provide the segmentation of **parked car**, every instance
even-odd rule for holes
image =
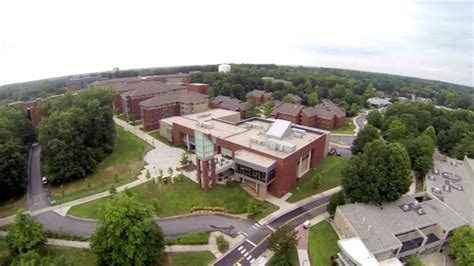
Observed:
[[[336,154],[336,149],[333,147],[331,147],[328,153],[331,157],[332,156]]]
[[[42,183],[43,185],[47,184],[47,180],[45,176],[43,177],[42,178]]]
[[[306,220],[303,224],[303,228],[305,229],[309,229],[311,225],[311,221],[310,220]]]

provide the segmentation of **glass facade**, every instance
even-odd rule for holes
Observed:
[[[214,144],[206,135],[199,131],[195,131],[194,133],[195,137],[195,147],[196,157],[201,160],[208,160],[214,157]]]
[[[270,170],[270,171],[267,176],[266,172],[259,171],[249,167],[240,164],[236,164],[236,172],[240,174],[255,180],[262,182],[266,184],[268,183],[275,178],[275,169]]]
[[[226,158],[231,159],[232,159],[232,151],[228,149],[224,148],[221,148],[221,155]]]

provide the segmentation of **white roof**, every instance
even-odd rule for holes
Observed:
[[[291,130],[291,122],[289,121],[277,119],[271,126],[267,132],[266,133],[267,136],[272,137],[279,139],[282,139],[285,135],[290,128]]]
[[[338,246],[340,247],[344,254],[351,258],[355,263],[356,261],[359,265],[370,266],[375,266],[379,265],[377,260],[364,244],[360,238],[350,238],[346,239],[338,240]]]

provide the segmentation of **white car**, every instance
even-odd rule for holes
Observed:
[[[311,225],[311,221],[310,220],[306,220],[303,224],[303,228],[306,229],[308,229]]]
[[[47,184],[47,180],[46,177],[42,177],[42,183],[43,185]]]

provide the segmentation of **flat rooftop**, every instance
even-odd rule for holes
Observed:
[[[267,136],[266,133],[273,123],[279,120],[271,120],[256,118],[246,120],[236,123],[224,121],[226,116],[240,113],[222,109],[213,109],[208,111],[185,116],[178,116],[167,118],[160,120],[172,125],[173,123],[217,137],[233,143],[277,157],[284,158],[288,156],[312,142],[328,133],[327,131],[290,124],[289,133],[283,138],[277,139]],[[275,145],[281,147],[286,147],[286,150],[281,150],[275,149]],[[293,134],[296,130],[299,132]]]
[[[235,157],[236,159],[240,159],[244,161],[252,162],[254,164],[261,166],[265,168],[269,168],[277,162],[274,160],[269,158],[253,153],[246,150],[237,150],[239,151],[235,152]]]
[[[414,229],[435,224],[439,224],[447,230],[451,230],[460,226],[467,224],[466,220],[450,208],[444,203],[435,197],[432,199],[420,202],[419,205],[425,214],[420,215],[413,210],[405,211],[400,206],[413,203],[416,200],[414,195],[407,195],[394,202],[383,204],[383,208],[374,204],[351,204],[338,207],[343,215],[347,220],[353,230],[371,252],[375,253],[383,251],[388,251],[394,248],[401,246],[401,242],[397,239],[396,234],[404,233]],[[421,195],[427,194],[423,192]]]
[[[427,191],[443,200],[446,204],[462,216],[472,225],[474,225],[474,160],[467,158],[467,157],[462,161],[451,158],[444,159],[440,156],[435,156],[433,169],[429,171],[425,179],[426,189]]]

